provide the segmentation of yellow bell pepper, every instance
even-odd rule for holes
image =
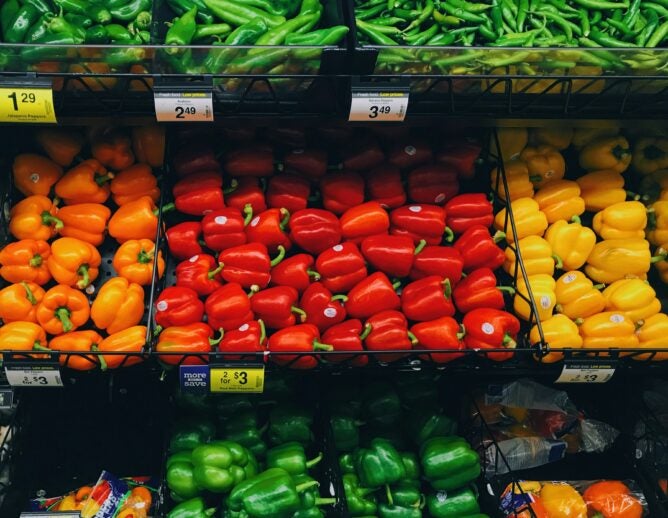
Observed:
[[[579,326],[579,330],[580,334],[583,339],[583,348],[590,349],[633,348],[639,346],[639,339],[635,332],[636,328],[633,322],[622,313],[610,311],[612,312],[602,312],[584,319]]]
[[[579,186],[575,181],[567,180],[556,180],[540,187],[538,191],[534,196],[534,200],[538,203],[541,211],[545,213],[548,223],[553,223],[559,220],[571,220],[574,216],[578,216],[585,212],[585,204],[584,199],[580,197],[581,190]]]
[[[508,195],[506,192],[505,186],[499,176],[498,168],[494,168],[491,172],[491,184],[493,189],[497,189],[499,196],[504,200],[514,200],[525,197],[533,197],[534,193],[534,189],[533,185],[529,179],[529,173],[526,164],[520,160],[504,161],[504,169],[508,186]]]
[[[538,318],[542,321],[548,320],[552,315],[556,302],[556,297],[555,293],[556,283],[554,279],[549,275],[545,274],[536,274],[528,277],[528,282],[536,307],[538,314]],[[517,290],[514,298],[513,307],[516,315],[526,321],[535,321],[535,315],[531,316],[531,306],[527,300],[529,297],[527,286],[522,277],[517,280]]]
[[[555,261],[552,254],[552,248],[548,242],[539,236],[533,235],[522,239],[517,243],[527,275],[546,274],[552,276],[555,268]],[[510,247],[505,248],[505,261],[502,268],[511,276],[515,276],[517,267],[515,251]]]
[[[595,245],[585,267],[586,274],[595,282],[608,284],[620,279],[634,277],[645,279],[651,263],[663,260],[662,256],[652,258],[647,240],[639,238],[631,238],[629,239],[613,239],[601,241]]]
[[[564,273],[556,282],[555,294],[557,303],[555,310],[574,320],[588,317],[596,314],[604,310],[606,301],[599,289],[604,287],[604,285],[594,285],[590,279],[581,271],[574,270]]]
[[[549,243],[552,248],[552,252],[555,259],[562,269],[567,270],[576,270],[583,266],[594,247],[596,243],[596,235],[591,229],[582,225],[580,221],[579,217],[574,217],[570,223],[565,220],[560,220],[555,222],[546,229],[545,236],[545,240]]]
[[[500,153],[497,147],[497,141],[493,133],[491,136],[489,149],[492,154],[504,160],[511,160],[517,158],[528,143],[528,130],[525,128],[498,128],[496,132],[500,149]]]
[[[634,145],[632,162],[634,170],[639,173],[645,175],[652,174],[660,170],[668,168],[668,138],[658,137],[645,137],[637,140]]]
[[[548,354],[542,357],[535,357],[543,363],[553,363],[563,359],[563,353],[559,352],[554,352],[565,348],[578,349],[582,348],[583,342],[581,335],[580,337],[578,326],[569,318],[561,313],[553,316],[548,320],[541,322],[542,331],[549,348]],[[530,332],[530,340],[531,344],[536,344],[540,342],[540,335],[538,331],[538,326],[534,325]]]
[[[494,225],[496,229],[506,232],[506,240],[510,243],[516,239],[519,240],[531,235],[535,235],[542,236],[548,225],[547,219],[544,213],[539,210],[538,203],[530,198],[521,198],[511,202],[511,208],[517,232],[517,236],[515,236],[510,224],[505,229],[506,208],[503,209],[495,216]]]
[[[651,244],[658,246],[668,243],[668,200],[659,200],[650,205],[648,212],[648,226],[646,230],[646,237]]]
[[[639,340],[639,347],[650,349],[668,349],[668,316],[664,313],[658,313],[646,319],[643,324],[636,332]],[[668,359],[668,351],[657,353],[650,358],[654,361],[659,361]],[[633,359],[643,360],[649,358],[651,354],[644,354],[633,356]]]
[[[531,143],[539,145],[546,145],[551,146],[559,150],[564,150],[570,146],[574,133],[573,127],[541,127],[531,129],[529,133]]]
[[[647,282],[640,279],[621,279],[610,284],[602,293],[606,301],[606,311],[610,311],[623,312],[627,318],[634,322],[638,322],[654,315],[661,311],[661,304],[654,289]]]
[[[581,189],[581,196],[585,202],[585,207],[587,211],[597,212],[604,209],[609,206],[626,200],[627,194],[624,188],[624,179],[621,174],[613,171],[605,170],[590,172],[576,180]]]
[[[647,210],[644,204],[638,201],[625,201],[608,206],[594,216],[592,225],[595,232],[603,239],[615,239],[644,238],[645,234],[644,230],[647,225]]]
[[[571,143],[576,149],[580,149],[595,140],[600,138],[618,136],[620,129],[617,127],[605,127],[603,128],[575,128],[574,131]]]
[[[550,518],[587,518],[587,507],[581,495],[570,485],[564,482],[554,482],[552,483],[545,483],[540,493],[540,500],[549,517]]]
[[[541,186],[549,182],[559,180],[563,178],[565,173],[565,162],[563,157],[559,151],[553,147],[545,145],[534,147],[528,147],[524,149],[520,155],[520,159],[526,162],[529,172],[531,181],[537,186]]]
[[[593,140],[582,148],[579,155],[579,163],[582,168],[588,171],[611,170],[622,174],[630,165],[632,158],[629,141],[623,136],[616,136],[614,137],[603,137]]]

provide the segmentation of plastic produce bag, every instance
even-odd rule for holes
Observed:
[[[641,410],[641,417],[635,425],[633,435],[635,442],[635,455],[637,459],[645,459],[663,473],[668,472],[668,435],[666,431],[668,427],[668,384],[660,380],[655,380],[653,386],[642,394],[644,406]]]

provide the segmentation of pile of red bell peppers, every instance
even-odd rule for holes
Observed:
[[[358,351],[374,351],[377,361],[392,363],[414,350],[434,350],[419,357],[442,364],[462,356],[467,348],[478,351],[513,347],[521,325],[515,316],[505,311],[504,290],[498,286],[494,271],[504,263],[504,253],[488,230],[493,222],[493,207],[486,193],[458,193],[475,171],[481,147],[464,139],[436,152],[423,141],[411,139],[383,147],[371,137],[348,147],[339,163],[333,166],[327,151],[315,148],[295,149],[280,153],[272,145],[251,142],[217,158],[213,148],[202,144],[187,147],[173,158],[174,200],[181,221],[166,230],[169,251],[178,261],[175,286],[165,288],[155,302],[155,322],[163,328],[156,346],[164,363],[203,363],[214,345],[231,359],[268,350],[273,362],[304,370],[318,365],[318,354],[300,355],[296,352],[337,351],[319,357],[329,362],[347,361],[359,367],[369,362],[369,356]],[[512,356],[511,351],[485,354],[493,360],[504,360]]]

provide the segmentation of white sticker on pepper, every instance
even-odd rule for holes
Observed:
[[[435,198],[435,203],[440,203],[444,201],[446,196],[445,195],[444,193],[439,193]]]
[[[416,213],[420,213],[422,211],[422,207],[420,206],[410,206],[409,209],[409,211]]]
[[[417,151],[415,147],[411,145],[410,145],[404,148],[405,153],[410,156],[414,156],[415,155]]]
[[[551,305],[551,299],[549,296],[543,295],[540,299],[540,304],[543,309],[549,309]]]
[[[329,307],[329,308],[324,309],[324,311],[323,312],[326,317],[331,318],[335,318],[337,315],[337,310],[334,308]]]
[[[620,323],[624,321],[625,319],[623,315],[619,314],[614,314],[610,316],[610,321],[614,323]]]
[[[569,273],[563,277],[562,282],[566,284],[572,283],[576,278],[576,274],[572,273]]]
[[[240,332],[244,332],[248,330],[250,326],[249,325],[248,323],[244,323],[246,324],[242,324],[238,329]]]
[[[495,329],[493,325],[487,322],[486,322],[482,324],[481,329],[485,334],[490,335],[494,333]]]
[[[332,251],[339,252],[343,250],[343,245],[339,244],[338,244],[332,247]]]
[[[257,217],[253,218],[250,224],[251,227],[253,227],[257,226],[260,220],[260,216],[255,216]]]
[[[161,301],[156,304],[156,309],[159,311],[166,311],[168,308],[168,303],[165,301]]]
[[[214,222],[219,225],[224,225],[227,223],[228,219],[226,216],[218,216],[214,218]]]
[[[192,256],[189,260],[189,262],[193,263],[197,261],[199,259],[199,255],[196,255]]]

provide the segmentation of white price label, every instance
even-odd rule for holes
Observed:
[[[209,122],[213,121],[213,92],[167,92],[155,91],[154,96],[156,119],[160,122]]]
[[[403,121],[406,115],[408,105],[409,95],[409,91],[381,92],[374,92],[352,91],[352,98],[349,121],[382,121],[399,122]]]
[[[63,384],[59,369],[54,367],[20,367],[6,366],[5,371],[8,382],[10,386],[32,387],[48,387],[63,386]]]
[[[614,364],[606,363],[595,364],[591,363],[587,364],[565,364],[559,378],[555,381],[558,383],[604,383],[608,381],[613,377],[615,370]]]

